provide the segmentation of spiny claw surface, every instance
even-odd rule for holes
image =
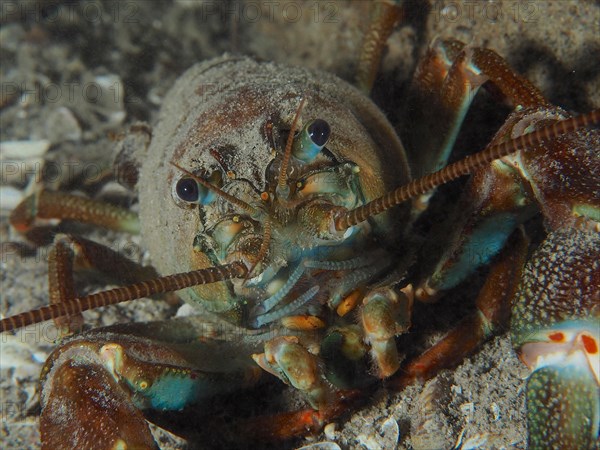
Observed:
[[[597,382],[588,367],[583,354],[575,355],[562,365],[546,366],[534,372],[528,380],[527,389],[527,412],[529,432],[529,449],[592,449],[598,438],[598,431],[600,400],[600,392]]]
[[[519,351],[522,360],[534,371],[528,382],[527,397],[529,440],[529,448],[589,449],[597,445],[600,422],[600,382],[598,378],[600,362],[599,346],[600,338],[600,234],[593,230],[574,229],[552,231],[545,241],[532,257],[525,270],[523,281],[517,293],[511,328],[513,344]]]
[[[131,402],[128,394],[100,364],[92,362],[97,359],[90,350],[82,346],[77,360],[64,358],[52,368],[42,392],[42,409],[40,421],[42,448],[47,450],[84,448],[105,449],[158,449],[156,445],[143,415]]]

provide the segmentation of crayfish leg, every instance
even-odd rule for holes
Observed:
[[[483,85],[489,82],[508,99],[515,108],[537,108],[550,106],[539,90],[524,78],[515,73],[498,54],[488,49],[466,46],[458,40],[435,40],[417,69],[409,92],[402,137],[408,153],[413,175],[418,177],[443,168],[447,163],[466,115],[476,94]],[[416,298],[423,300],[436,297],[438,291],[452,288],[470,276],[476,268],[487,263],[502,247],[515,228],[534,214],[527,183],[521,183],[514,169],[506,164],[497,162],[475,172],[462,198],[452,227],[450,244],[433,270],[433,274],[416,289]],[[413,219],[417,218],[427,207],[433,191],[413,199]],[[491,145],[501,142],[508,134],[506,127],[496,135]],[[446,231],[437,231],[437,235],[445,235]],[[448,247],[447,238],[442,245]],[[433,108],[437,114],[429,114]]]
[[[312,433],[319,433],[326,424],[335,420],[348,411],[365,401],[365,392],[358,390],[339,391],[323,409],[317,410],[310,408],[270,415],[260,416],[245,420],[234,426],[245,439],[259,443],[285,441]]]
[[[447,163],[460,128],[477,92],[486,82],[490,82],[516,107],[550,106],[539,90],[526,79],[515,73],[501,56],[489,49],[467,46],[459,41],[451,39],[435,39],[418,65],[409,90],[402,136],[402,140],[409,154],[413,176],[418,177],[443,168]]]
[[[264,353],[252,355],[253,359],[261,368],[302,392],[307,398],[314,409],[322,409],[328,404],[335,391],[326,383],[317,357],[311,353],[300,343],[298,338],[294,336],[281,336],[265,342]]]
[[[359,57],[356,73],[356,85],[366,93],[370,92],[374,82],[381,60],[382,53],[387,43],[388,38],[393,31],[395,26],[402,18],[404,14],[404,8],[398,5],[399,1],[381,1],[372,3],[369,27],[365,33]]]
[[[397,348],[395,337],[408,331],[410,324],[412,305],[412,297],[401,291],[390,287],[371,290],[362,301],[362,306],[359,313],[364,334],[364,341],[369,346],[370,352],[378,377],[383,379],[393,375],[398,369],[400,365],[400,359]]]
[[[41,221],[54,219],[61,220],[70,220],[90,224],[109,229],[137,234],[141,228],[136,214],[126,209],[106,203],[71,194],[42,190],[24,199],[12,212],[9,219],[12,226],[21,233],[28,233]]]
[[[442,339],[424,353],[411,361],[399,370],[397,374],[388,381],[389,385],[399,390],[416,381],[425,381],[436,375],[439,371],[456,366],[477,348],[484,341],[497,331],[503,329],[507,326],[510,315],[511,303],[517,289],[525,262],[527,251],[528,241],[519,229],[509,241],[509,243],[497,257],[479,294],[476,302],[477,311],[464,319]]]
[[[92,269],[112,277],[118,277],[119,282],[131,283],[152,278],[158,276],[153,268],[142,266],[128,259],[121,254],[105,246],[83,238],[69,235],[59,234],[55,236],[54,243],[48,255],[49,288],[50,304],[56,304],[74,299],[76,295],[74,287],[74,270]],[[83,317],[81,313],[77,313],[66,316],[58,317],[54,321],[63,336],[80,331],[83,325]]]
[[[432,238],[432,248],[444,248],[442,256],[437,262],[433,271],[416,288],[415,295],[418,300],[429,301],[437,299],[441,292],[455,287],[468,278],[480,266],[490,263],[506,243],[509,237],[519,225],[535,215],[536,210],[529,198],[525,187],[515,181],[514,173],[500,161],[487,168],[476,172],[471,179],[456,211],[455,217],[442,226],[452,228],[448,242],[444,244]],[[440,236],[448,237],[448,233],[441,233]]]

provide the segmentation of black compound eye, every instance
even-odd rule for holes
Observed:
[[[198,202],[199,196],[199,191],[197,182],[193,178],[184,177],[179,180],[176,185],[176,193],[179,198],[183,201],[188,202]]]
[[[320,147],[324,146],[327,142],[330,136],[331,130],[329,124],[325,120],[321,119],[316,119],[308,126],[307,131],[310,137],[314,144]]]

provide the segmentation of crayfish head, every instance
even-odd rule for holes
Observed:
[[[157,271],[165,274],[191,271],[236,263],[244,265],[247,271],[239,280],[221,281],[180,291],[182,297],[198,309],[223,315],[245,325],[257,326],[256,317],[287,306],[276,315],[263,317],[258,323],[269,324],[279,318],[304,312],[333,298],[333,302],[354,290],[350,278],[346,284],[338,282],[357,269],[363,283],[381,274],[380,266],[370,270],[367,255],[376,253],[384,242],[396,245],[402,238],[404,218],[409,212],[401,208],[340,231],[333,224],[340,211],[356,208],[409,179],[408,163],[400,140],[382,112],[360,90],[327,74],[228,56],[194,66],[179,80],[168,95],[145,160],[140,171],[140,219],[146,225],[141,233]],[[341,262],[365,255],[346,269]],[[329,296],[330,286],[340,286],[336,295]],[[309,291],[316,282],[320,292]]]

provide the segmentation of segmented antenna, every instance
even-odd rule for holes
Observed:
[[[189,171],[183,168],[174,162],[172,161],[169,163],[192,178],[200,184],[206,188],[212,191],[223,198],[230,203],[244,210],[250,214],[255,215],[257,211],[252,206],[245,202],[229,194],[205,180],[201,178]]]
[[[269,249],[272,229],[270,219],[266,218],[263,225],[264,231],[263,239],[257,255],[248,272],[246,276],[246,280],[249,279],[254,270],[259,263],[263,261],[267,254]]]
[[[0,321],[0,333],[65,316],[75,315],[87,310],[120,303],[161,293],[170,292],[198,285],[207,284],[234,278],[244,278],[248,271],[246,267],[242,262],[237,261],[230,264],[161,277],[106,291],[99,292],[60,303],[54,304],[6,318]]]
[[[364,205],[349,211],[342,212],[335,220],[335,227],[337,231],[343,231],[412,198],[419,196],[437,187],[484,166],[495,160],[516,152],[533,148],[560,135],[566,134],[585,127],[600,125],[600,109],[575,117],[565,119],[502,143],[490,147],[447,166],[440,170],[411,182]]]
[[[295,131],[296,131],[299,118],[304,106],[306,99],[307,98],[303,97],[296,111],[291,127],[287,140],[285,149],[281,165],[278,179],[277,192],[280,193],[286,193],[287,172],[290,158],[292,151],[292,146],[294,138]]]

